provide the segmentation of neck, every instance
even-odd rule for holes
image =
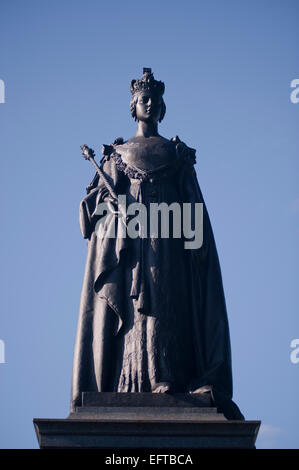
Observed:
[[[156,123],[150,123],[142,121],[138,121],[138,125],[136,134],[135,135],[136,137],[141,136],[145,137],[158,136],[158,124]]]

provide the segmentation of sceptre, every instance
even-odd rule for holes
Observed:
[[[109,205],[109,202],[107,203],[109,208],[111,212],[115,214],[119,213],[120,214],[125,225],[126,225],[126,222],[127,218],[126,213],[121,205],[118,204],[118,197],[116,193],[108,181],[106,177],[100,167],[95,160],[95,153],[93,149],[88,147],[85,143],[84,145],[80,146],[81,150],[82,150],[82,154],[85,159],[90,161],[94,166],[97,172],[102,180],[108,191],[113,203],[117,206],[119,210],[117,211],[113,211]]]

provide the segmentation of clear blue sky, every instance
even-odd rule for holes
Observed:
[[[299,76],[298,47],[298,1],[286,0],[202,0],[137,2],[130,1],[0,0],[0,77],[6,84],[6,103],[0,105],[1,199],[1,297],[0,337],[6,345],[6,363],[0,365],[0,448],[37,448],[37,443],[32,424],[33,417],[64,417],[68,414],[73,351],[81,286],[86,256],[86,243],[81,237],[78,224],[78,206],[93,175],[92,166],[81,158],[79,145],[86,143],[96,149],[120,136],[128,138],[135,133],[135,124],[129,115],[130,80],[141,76],[142,67],[152,67],[156,78],[166,82],[165,98],[167,111],[159,132],[166,137],[178,136],[197,151],[197,174],[210,213],[221,263],[230,324],[233,359],[234,397],[247,419],[261,419],[263,424],[257,447],[299,448],[298,419],[299,365],[290,362],[290,341],[299,337],[298,299],[298,233],[299,195],[298,191],[299,105],[290,102],[290,82]]]

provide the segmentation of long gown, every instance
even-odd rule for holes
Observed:
[[[133,239],[128,237],[102,238],[97,236],[97,206],[107,195],[107,188],[97,175],[87,189],[88,193],[80,205],[80,224],[82,233],[88,244],[88,253],[82,290],[74,358],[71,409],[81,405],[81,393],[89,391],[116,392],[151,392],[162,383],[166,383],[172,392],[187,392],[206,385],[214,387],[230,401],[232,393],[231,357],[229,331],[219,263],[210,221],[198,183],[194,167],[195,151],[181,143],[173,146],[177,153],[170,162],[151,171],[142,170],[126,163],[115,148],[101,159],[101,168],[117,194],[126,194],[127,205],[133,202],[141,202],[149,209],[150,202],[165,203],[180,202],[203,203],[203,245],[197,249],[184,249],[184,238],[140,237]],[[117,234],[121,225],[116,219]]]

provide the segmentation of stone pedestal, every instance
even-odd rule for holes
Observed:
[[[175,394],[129,393],[83,393],[82,400],[82,406],[78,408],[65,419],[33,419],[40,448],[89,448],[100,449],[157,448],[188,449],[207,448],[254,448],[260,421],[229,421],[214,407],[209,394]]]

